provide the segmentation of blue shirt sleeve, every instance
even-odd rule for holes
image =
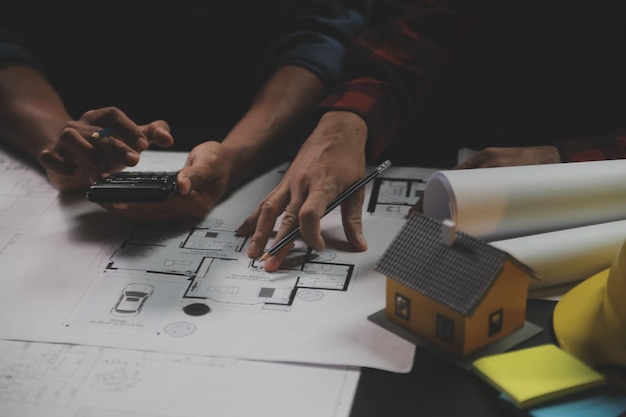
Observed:
[[[13,43],[0,41],[0,64],[11,61],[12,62],[21,62],[29,64],[34,66],[38,66],[37,60],[24,48],[22,46]]]
[[[283,20],[277,26],[276,35],[266,50],[264,63],[262,69],[265,75],[284,65],[295,65],[303,67],[315,74],[329,87],[333,85],[339,76],[344,55],[354,38],[366,27],[374,0],[313,0],[300,3],[299,7],[291,10],[291,15],[287,17],[282,16]],[[294,4],[293,0],[286,0],[286,3]]]

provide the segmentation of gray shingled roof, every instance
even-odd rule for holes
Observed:
[[[465,316],[471,316],[499,274],[504,262],[510,255],[490,245],[462,232],[457,231],[455,243],[451,247],[443,243],[441,236],[442,223],[417,213],[412,213],[385,252],[375,267],[377,271]]]

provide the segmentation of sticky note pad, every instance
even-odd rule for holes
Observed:
[[[561,403],[552,403],[545,405],[540,405],[527,411],[531,417],[587,417],[591,416],[596,417],[618,417],[622,415],[626,412],[626,396],[614,393],[606,394],[592,395],[587,397],[573,398],[572,400]]]
[[[518,408],[527,408],[544,402],[587,389],[605,384],[605,377],[601,374],[575,357],[553,344],[547,344],[538,346],[479,358],[471,364],[475,373],[495,388],[509,397]]]

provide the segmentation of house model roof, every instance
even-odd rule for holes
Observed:
[[[403,226],[375,267],[377,271],[413,290],[426,296],[466,316],[471,316],[491,286],[498,277],[505,261],[512,258],[509,254],[465,233],[457,231],[454,242],[449,246],[442,238],[442,223],[418,213],[411,213]],[[529,274],[533,275],[532,270],[528,269]]]

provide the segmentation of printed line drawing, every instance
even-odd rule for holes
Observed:
[[[133,283],[128,285],[124,288],[116,305],[111,311],[112,314],[122,316],[127,316],[139,314],[143,305],[154,290],[154,287],[150,285],[137,283]]]
[[[294,240],[294,246],[278,272],[266,273],[260,261],[249,259],[245,254],[249,238],[235,235],[236,227],[221,219],[209,217],[192,226],[184,224],[160,225],[158,229],[147,225],[139,225],[120,246],[109,253],[103,273],[105,281],[113,284],[98,288],[93,294],[98,298],[117,287],[117,304],[109,312],[118,319],[108,319],[98,312],[96,300],[91,301],[69,326],[94,326],[108,330],[160,333],[175,337],[188,336],[195,332],[193,324],[182,322],[167,324],[164,312],[172,308],[180,308],[188,317],[205,315],[218,308],[250,309],[254,311],[289,311],[295,302],[313,303],[322,300],[326,291],[347,291],[355,272],[355,265],[339,262],[332,250],[308,253],[305,244],[299,239]],[[365,215],[401,216],[421,197],[424,181],[381,177],[372,182],[373,188]],[[160,298],[153,308],[151,298]],[[274,241],[270,239],[266,245],[270,248]],[[147,309],[146,315],[138,314]]]

